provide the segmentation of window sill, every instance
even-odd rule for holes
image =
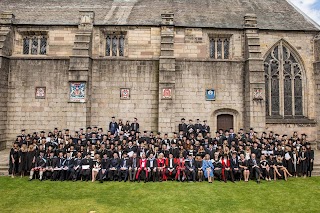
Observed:
[[[308,124],[313,125],[317,123],[315,120],[311,119],[309,119],[306,117],[298,116],[300,117],[287,117],[273,116],[271,117],[267,117],[266,119],[266,123],[269,124]]]

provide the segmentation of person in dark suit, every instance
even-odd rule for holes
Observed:
[[[187,127],[186,122],[185,124],[185,119],[183,118],[182,117],[181,122],[178,127],[179,131],[179,132],[183,132],[183,135],[186,135],[188,130]]]
[[[71,172],[74,166],[74,160],[75,159],[71,158],[71,153],[69,152],[67,152],[67,158],[65,160],[64,166],[61,172],[62,180],[70,180],[71,174]]]
[[[130,157],[129,166],[129,178],[131,182],[134,181],[135,181],[136,174],[138,169],[139,163],[139,158],[138,160],[137,155],[135,152],[131,158]]]
[[[113,115],[112,120],[109,124],[109,131],[112,132],[110,133],[114,135],[118,128],[119,128],[117,122],[116,123],[115,118]]]
[[[53,163],[53,170],[54,168],[53,175],[53,180],[55,181],[59,179],[62,181],[63,180],[63,176],[61,175],[63,167],[64,167],[65,159],[63,156],[63,152],[61,151],[60,150],[59,155],[57,158],[56,157]]]
[[[200,119],[196,119],[196,124],[194,126],[196,134],[202,133],[202,127],[203,129],[201,122],[200,124]]]
[[[237,178],[241,179],[241,171],[239,165],[237,154],[238,153],[234,152],[232,154],[232,159],[230,161],[231,168],[233,173],[234,178],[237,179]]]
[[[71,170],[71,176],[73,181],[79,180],[78,179],[80,175],[81,170],[81,166],[82,156],[81,152],[78,152],[76,158],[75,157],[73,161],[74,165],[73,168]]]
[[[108,173],[109,178],[112,182],[112,180],[115,181],[118,179],[118,171],[120,164],[120,160],[118,156],[118,153],[116,152],[113,153],[113,158],[111,159],[110,160],[109,168]]]
[[[92,165],[91,161],[92,161],[90,157],[91,157],[91,153],[89,151],[86,155],[86,157],[81,160],[81,165],[80,163],[81,168],[81,172],[80,173],[82,181],[88,181],[90,179],[91,171],[91,163]]]
[[[209,145],[209,146],[206,150],[206,155],[207,153],[210,157],[210,159],[214,159],[215,148],[214,150],[213,145],[212,143],[210,144]]]
[[[251,169],[250,173],[253,175],[255,175],[255,178],[258,184],[260,183],[260,176],[261,172],[260,167],[260,160],[257,159],[255,154],[253,152],[251,155],[251,159],[249,159],[250,171]]]
[[[148,177],[148,179],[150,182],[152,177],[152,181],[155,182],[157,174],[157,161],[154,157],[153,153],[150,153],[150,154],[147,160]]]
[[[119,182],[121,182],[123,177],[123,179],[125,183],[128,179],[129,169],[129,165],[130,165],[128,156],[127,152],[123,152],[123,157],[120,162],[119,175]]]
[[[101,168],[98,174],[98,181],[99,179],[100,183],[102,183],[104,179],[108,177],[108,170],[110,166],[110,159],[108,157],[107,153],[105,153],[104,152],[103,157],[101,161]]]
[[[187,179],[188,181],[192,181],[195,182],[196,180],[196,173],[195,160],[193,158],[192,154],[189,153],[188,155],[188,159],[185,161],[186,173]]]
[[[131,123],[131,131],[133,131],[138,132],[139,130],[139,123],[136,121],[139,119],[135,118],[134,119],[133,123]]]
[[[203,137],[206,137],[209,132],[210,134],[210,126],[207,125],[207,120],[204,120],[203,122],[202,129],[202,133]]]

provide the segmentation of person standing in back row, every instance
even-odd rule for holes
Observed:
[[[110,131],[112,135],[114,135],[118,128],[118,125],[116,121],[115,122],[115,118],[113,115],[112,120],[109,124],[109,131]]]
[[[135,118],[134,119],[133,123],[131,123],[131,131],[133,131],[138,132],[139,130],[139,123],[136,121],[139,119]]]

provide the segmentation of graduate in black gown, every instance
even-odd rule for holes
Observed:
[[[33,144],[31,144],[28,149],[27,158],[27,170],[30,171],[31,171],[31,170],[34,166],[36,158],[36,150]]]
[[[306,147],[304,146],[303,145],[300,154],[299,152],[299,157],[300,171],[301,175],[305,177],[307,176],[308,165],[307,154]]]
[[[28,149],[26,144],[22,144],[19,154],[19,169],[21,176],[21,177],[25,176],[28,171],[28,162],[27,157]]]
[[[9,160],[9,174],[11,174],[11,176],[13,179],[15,175],[19,173],[19,154],[20,150],[19,145],[18,143],[14,143],[13,146],[10,151]]]
[[[309,142],[306,143],[307,159],[307,176],[310,177],[311,177],[311,174],[313,170],[314,153],[314,150],[311,149],[311,146]]]

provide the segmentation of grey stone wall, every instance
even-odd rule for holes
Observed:
[[[158,61],[146,60],[94,60],[92,67],[92,78],[91,113],[91,124],[100,126],[105,129],[113,116],[124,121],[129,120],[132,122],[134,117],[137,117],[141,130],[149,130],[157,131],[158,127],[158,65],[159,67]],[[130,90],[131,96],[129,100],[120,100],[120,88],[129,88]]]
[[[67,117],[78,113],[77,111],[73,110],[72,105],[68,105],[68,96],[69,88],[67,74],[69,64],[69,60],[48,60],[34,59],[18,60],[11,59],[10,64],[10,77],[9,75],[10,87],[8,97],[8,103],[7,134],[7,138],[14,139],[16,135],[20,133],[20,130],[25,128],[28,133],[41,130],[52,131],[54,127],[67,127]],[[35,87],[42,86],[46,87],[46,99],[35,99]]]
[[[2,57],[0,57],[0,150],[4,148],[5,148],[6,136],[6,131],[7,115],[8,107],[7,109],[8,97],[8,81],[9,63],[9,59]]]

